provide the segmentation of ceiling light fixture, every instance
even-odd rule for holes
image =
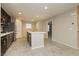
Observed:
[[[46,6],[43,8],[46,10],[49,8]]]
[[[75,16],[77,14],[75,13],[71,13],[71,15]]]
[[[38,18],[40,16],[35,16]]]
[[[23,13],[19,12],[18,14],[21,15]]]
[[[34,21],[34,19],[31,20]]]

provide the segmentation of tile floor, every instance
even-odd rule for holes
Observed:
[[[44,48],[40,48],[32,50],[30,46],[28,44],[26,39],[24,38],[22,39],[18,39],[14,42],[13,43],[7,51],[4,56],[79,56],[79,50],[74,49],[66,46],[52,41],[53,40],[45,39],[45,47]]]

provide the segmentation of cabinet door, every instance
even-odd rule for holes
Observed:
[[[29,34],[29,44],[31,47],[31,34]]]
[[[2,37],[1,38],[1,55],[4,55],[5,51],[6,53],[7,47],[7,43],[6,39],[7,41],[6,36]]]
[[[10,41],[13,42],[14,40],[14,36],[15,36],[13,32],[11,35],[12,40]]]
[[[7,38],[7,49],[10,45],[10,35],[8,33]]]
[[[13,33],[9,34],[7,36],[7,48],[9,48],[9,47],[13,41],[14,37],[13,39]]]
[[[8,34],[7,37],[7,47],[8,49],[11,44],[12,42],[11,34]]]

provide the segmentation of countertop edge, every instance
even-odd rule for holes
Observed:
[[[47,33],[45,32],[27,32],[30,33]]]
[[[3,33],[0,33],[0,37],[2,37],[11,33],[13,33],[13,31],[9,32]]]

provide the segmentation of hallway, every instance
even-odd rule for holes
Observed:
[[[45,42],[45,47],[44,48],[40,48],[32,50],[28,44],[25,38],[21,38],[23,39],[18,39],[14,42],[13,43],[7,51],[4,56],[73,56],[73,55],[77,56],[78,55],[79,57],[79,50],[73,49],[69,47],[63,45],[55,42],[53,42],[50,40],[46,39]]]

